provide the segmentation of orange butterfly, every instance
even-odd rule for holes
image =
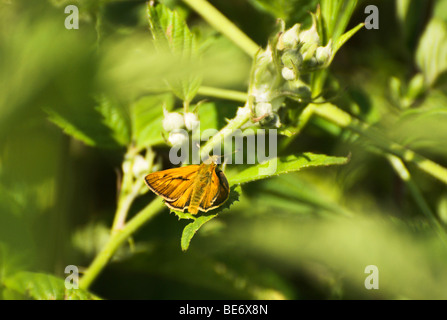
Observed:
[[[223,204],[228,198],[229,194],[229,185],[224,173],[217,168],[217,160],[220,156],[212,156],[200,165],[192,165],[155,172],[151,173],[145,177],[145,182],[151,191],[165,199],[165,203],[169,208],[184,212],[185,208],[192,214],[197,214],[199,210],[205,212],[216,208]]]

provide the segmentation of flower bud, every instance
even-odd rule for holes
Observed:
[[[191,131],[199,126],[200,122],[196,114],[189,112],[187,113],[185,113],[184,116],[185,126],[187,130]]]
[[[303,60],[303,58],[299,50],[294,49],[290,49],[285,51],[281,57],[281,60],[284,66],[290,69],[298,69],[301,64]]]
[[[297,23],[291,28],[285,31],[280,37],[278,41],[277,48],[278,50],[289,49],[297,47],[297,46],[299,42],[300,24]]]
[[[188,139],[188,134],[185,130],[179,129],[177,129],[169,133],[168,142],[173,146],[180,146],[184,144]]]
[[[132,170],[134,176],[138,178],[139,177],[147,173],[149,169],[149,167],[148,163],[144,157],[138,154],[137,154],[134,159]]]
[[[292,80],[296,79],[296,72],[292,69],[290,69],[286,67],[284,67],[281,72],[282,76],[285,80]]]
[[[299,41],[305,45],[310,45],[315,44],[319,45],[320,43],[320,39],[318,34],[317,29],[315,24],[313,24],[311,28],[300,33],[299,36]]]
[[[332,40],[330,40],[328,44],[324,47],[318,47],[316,50],[316,51],[315,58],[316,56],[317,62],[321,65],[327,65],[330,61],[332,57]]]
[[[164,118],[162,123],[163,125],[164,130],[168,132],[178,129],[182,128],[184,125],[184,121],[183,117],[180,113],[174,112],[169,112],[165,109],[163,110],[164,116]]]
[[[295,93],[297,97],[301,98],[305,101],[307,101],[311,100],[311,90],[309,86],[309,85],[298,79],[296,80],[287,82],[287,86],[285,88]]]

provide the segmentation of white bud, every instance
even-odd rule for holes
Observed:
[[[182,128],[184,126],[184,122],[183,117],[180,113],[173,112],[169,112],[165,109],[164,108],[164,113],[163,126],[164,130],[168,132],[178,129]]]
[[[261,53],[257,56],[257,62],[260,64],[267,64],[273,62],[273,53],[270,45],[267,45],[266,49]]]
[[[296,78],[296,74],[294,70],[286,67],[284,67],[281,72],[282,76],[285,80],[294,80]]]
[[[168,139],[169,143],[173,146],[180,146],[184,144],[188,139],[188,134],[186,130],[177,129],[177,130],[170,132],[169,135]]]
[[[286,31],[281,35],[280,40],[278,44],[278,50],[294,48],[298,43],[299,41],[300,24],[297,23],[291,28]]]
[[[315,24],[313,24],[311,28],[300,33],[299,35],[299,39],[302,43],[311,45],[312,44],[318,44],[320,43],[320,39]]]
[[[330,61],[332,54],[332,45],[331,41],[329,41],[328,45],[324,47],[318,47],[316,50],[316,54],[315,56],[317,60],[319,63],[324,65]]]
[[[189,112],[184,114],[185,127],[190,131],[198,127],[200,123],[196,114]]]
[[[129,173],[132,168],[131,167],[131,161],[129,159],[125,159],[122,165],[123,173],[125,174]]]
[[[255,111],[256,109],[256,114],[258,117],[271,114],[273,108],[271,103],[263,102],[256,104]]]
[[[132,169],[133,173],[134,176],[138,178],[149,171],[149,167],[148,163],[144,157],[138,154],[138,155],[135,156]]]

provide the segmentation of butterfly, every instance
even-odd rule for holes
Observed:
[[[229,193],[229,184],[223,172],[217,168],[217,160],[220,156],[211,156],[200,165],[190,165],[183,167],[169,169],[148,174],[145,178],[145,181],[150,190],[164,199],[167,206],[172,209],[184,212],[187,208],[189,213],[196,214],[200,211],[206,212],[220,206],[228,199]]]

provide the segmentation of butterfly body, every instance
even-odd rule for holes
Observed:
[[[152,173],[145,177],[145,181],[149,188],[155,193],[165,199],[165,204],[172,209],[182,211],[188,209],[189,213],[196,214],[200,211],[206,212],[220,206],[228,199],[229,191],[229,186],[225,176],[217,167],[217,156],[212,156],[200,165],[191,165],[183,167],[170,169]]]

